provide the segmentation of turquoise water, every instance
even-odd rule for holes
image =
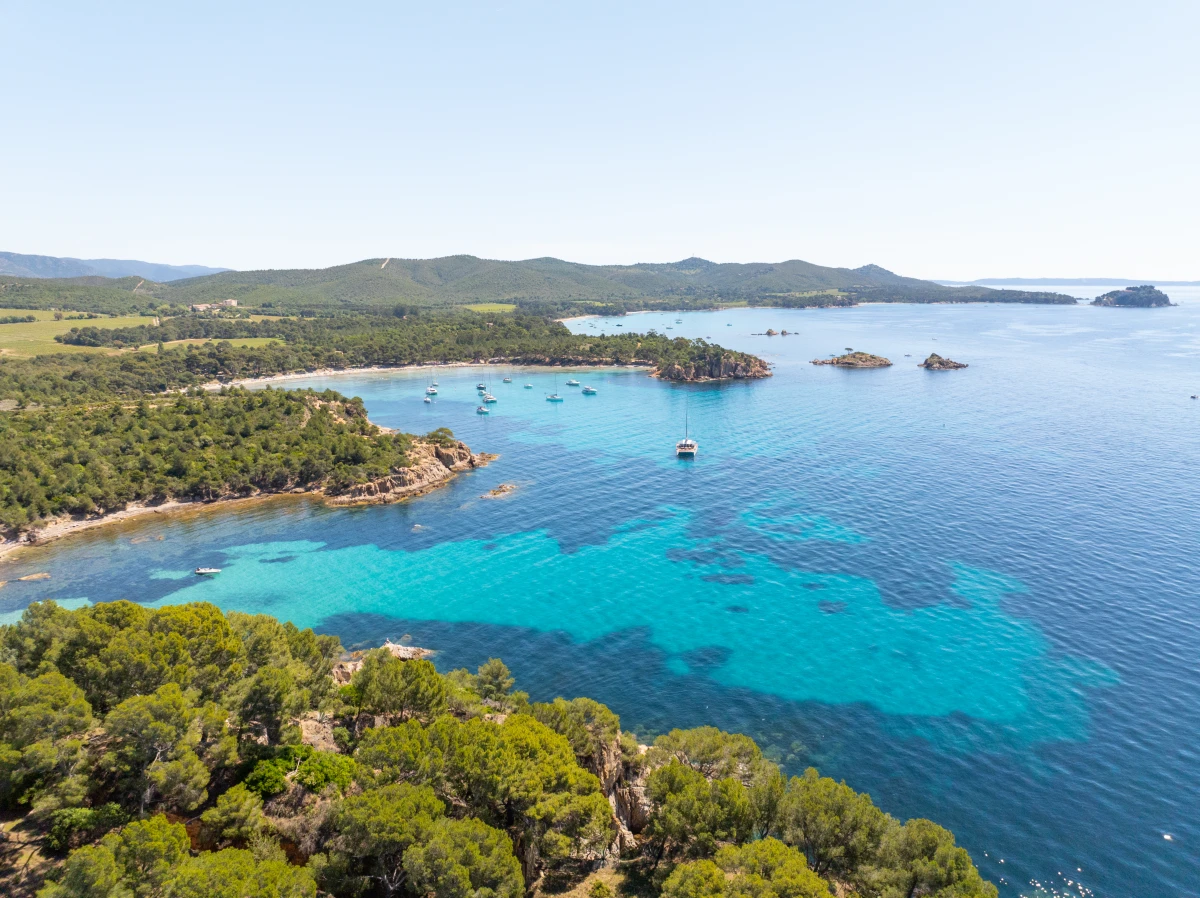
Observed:
[[[776,376],[763,382],[684,386],[661,383],[634,369],[575,372],[599,394],[584,397],[558,374],[562,405],[544,401],[556,383],[553,371],[467,368],[327,377],[295,382],[361,395],[375,421],[418,432],[448,425],[475,449],[500,453],[499,460],[418,501],[383,508],[331,509],[303,500],[284,500],[95,532],[20,557],[2,576],[46,570],[51,580],[7,585],[0,593],[0,615],[16,615],[30,599],[212,601],[224,608],[267,612],[365,646],[405,635],[439,650],[443,668],[503,656],[534,697],[588,694],[608,703],[641,735],[707,722],[750,733],[793,770],[811,763],[865,791],[897,816],[926,815],[951,827],[1006,895],[1073,892],[1069,880],[1103,895],[1197,895],[1200,787],[1196,752],[1200,584],[1200,400],[1200,301],[1165,310],[979,306],[879,306],[817,311],[741,310],[571,322],[581,333],[656,328],[754,351],[774,363]],[[848,347],[888,355],[893,368],[851,372],[807,363]],[[961,372],[927,372],[914,366],[931,350],[971,364]],[[701,450],[695,462],[673,458],[686,413]],[[474,415],[479,379],[500,398],[490,416]],[[219,577],[199,581],[187,572],[208,563],[224,568]],[[518,485],[503,499],[480,498],[501,481]],[[433,375],[441,393],[428,407],[420,398]],[[795,334],[756,337],[769,327]]]

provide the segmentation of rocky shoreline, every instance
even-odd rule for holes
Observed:
[[[389,504],[422,495],[448,483],[456,474],[484,466],[498,456],[485,453],[474,453],[461,441],[432,442],[425,440],[416,440],[409,453],[413,463],[410,467],[395,470],[383,478],[336,492],[329,491],[326,487],[259,490],[249,494],[231,494],[203,500],[169,499],[156,503],[131,503],[124,508],[96,515],[69,517],[49,520],[42,527],[16,535],[10,534],[0,541],[0,559],[24,547],[41,546],[78,532],[150,515],[237,504],[289,496],[319,498],[328,504],[343,506]]]
[[[947,358],[942,357],[935,353],[931,353],[929,357],[922,363],[918,363],[918,367],[924,368],[928,370],[950,370],[963,369],[969,366],[965,363],[957,362]]]

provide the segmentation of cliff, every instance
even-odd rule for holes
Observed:
[[[861,368],[874,368],[891,366],[893,364],[889,359],[860,351],[856,351],[828,359],[812,359],[812,365],[830,365],[842,367]]]
[[[918,364],[918,367],[922,367],[928,370],[950,370],[967,368],[969,366],[965,363],[960,363],[943,357],[933,352],[924,362]]]
[[[1110,292],[1096,298],[1091,304],[1097,306],[1139,308],[1164,307],[1174,305],[1167,295],[1152,285],[1140,285]]]
[[[731,352],[724,352],[696,361],[667,363],[655,369],[651,375],[670,381],[687,382],[733,379],[755,379],[773,376],[768,366],[762,359],[748,354]]]
[[[393,469],[387,476],[352,486],[334,493],[327,489],[323,490],[327,502],[336,505],[364,505],[389,503],[425,493],[446,483],[455,473],[483,466],[495,457],[484,453],[474,454],[462,441],[447,441],[440,444],[417,439],[409,451],[411,466]]]

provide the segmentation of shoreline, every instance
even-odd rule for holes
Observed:
[[[134,502],[119,510],[98,515],[52,519],[39,529],[28,531],[17,538],[0,540],[0,563],[10,561],[21,549],[40,548],[67,537],[104,526],[144,519],[159,514],[171,515],[208,509],[241,508],[255,504],[286,499],[316,501],[335,509],[371,505],[394,504],[422,496],[450,483],[458,474],[486,465],[499,456],[488,453],[471,453],[469,465],[455,466],[444,465],[444,476],[373,493],[330,495],[322,488],[295,488],[271,492],[257,492],[250,495],[231,495],[208,499],[168,499],[158,503]],[[388,477],[362,486],[387,482]]]
[[[199,386],[201,390],[215,391],[225,387],[243,387],[316,377],[328,377],[337,375],[385,373],[431,369],[491,367],[512,364],[511,360],[497,359],[480,362],[431,362],[409,365],[385,366],[351,366],[343,368],[324,368],[315,370],[224,381],[211,381]],[[653,365],[636,363],[620,364],[581,364],[559,365],[550,364],[538,365],[525,363],[518,367],[569,369],[625,369],[648,370],[652,377]],[[388,430],[381,425],[375,425],[382,430]],[[175,393],[181,390],[169,391]]]

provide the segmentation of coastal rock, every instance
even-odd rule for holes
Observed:
[[[326,497],[329,504],[340,505],[386,504],[427,492],[447,482],[454,473],[483,466],[495,457],[487,454],[473,454],[461,440],[437,444],[418,440],[409,452],[410,467],[395,469],[386,476],[366,483],[353,485],[334,494],[327,492]]]
[[[933,352],[924,362],[918,364],[918,367],[922,367],[928,370],[950,370],[966,368],[969,366],[965,363],[960,363],[943,357]]]
[[[767,364],[759,358],[739,353],[724,352],[696,362],[666,364],[653,371],[652,375],[669,381],[686,382],[731,379],[750,379],[763,378],[772,376]]]
[[[510,483],[501,483],[500,485],[484,494],[479,498],[491,499],[489,498],[499,498],[512,493],[517,489],[517,485]]]
[[[354,651],[345,655],[334,666],[331,672],[331,676],[338,685],[345,685],[349,684],[354,673],[361,669],[367,651]],[[421,647],[400,645],[387,638],[381,648],[387,649],[393,656],[401,660],[416,660],[428,658],[434,655],[434,651]]]
[[[855,351],[839,356],[827,359],[812,359],[812,365],[827,365],[856,368],[875,368],[891,366],[892,362],[886,358],[859,351]]]
[[[1165,307],[1174,305],[1167,295],[1152,285],[1130,286],[1122,290],[1111,291],[1096,298],[1091,304],[1096,306],[1139,308]]]

